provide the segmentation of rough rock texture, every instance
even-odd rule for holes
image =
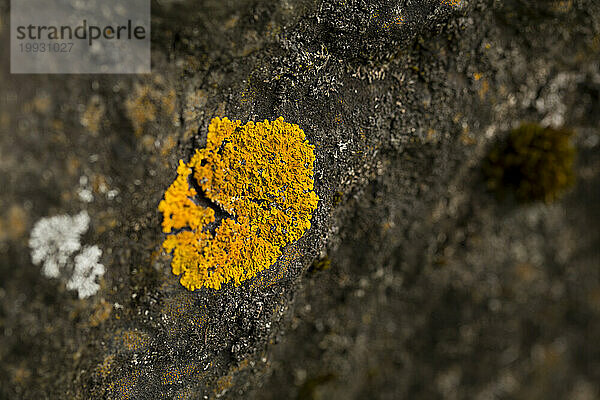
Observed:
[[[9,53],[0,55],[0,394],[3,398],[240,398],[451,398],[594,399],[600,397],[600,231],[600,132],[600,4],[593,0],[553,1],[419,1],[353,0],[253,1],[192,0],[153,2],[153,74],[146,76],[9,76]],[[300,125],[316,148],[315,183],[320,202],[307,235],[288,248],[278,263],[254,280],[219,290],[186,291],[169,269],[170,257],[161,252],[162,235],[157,205],[175,175],[176,163],[204,143],[208,124],[215,115],[244,121],[283,118]],[[577,187],[555,203],[522,205],[508,199],[500,201],[487,191],[480,165],[491,145],[525,120],[575,129]],[[32,262],[28,242],[31,229],[41,217],[76,214],[85,209],[92,220],[81,242],[100,247],[105,271],[98,294],[82,300],[59,279],[47,279]],[[8,0],[0,0],[0,39],[8,42]],[[328,270],[308,269],[315,259],[327,256],[332,264]]]

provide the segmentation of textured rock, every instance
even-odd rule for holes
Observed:
[[[597,398],[600,388],[600,330],[599,209],[600,7],[595,1],[464,1],[457,5],[428,1],[211,1],[166,1],[153,4],[153,75],[146,76],[9,76],[9,54],[2,53],[0,81],[0,376],[0,393],[6,398],[238,398],[242,393],[255,398],[496,398]],[[187,292],[170,271],[170,257],[161,252],[162,235],[157,205],[176,174],[177,162],[205,144],[208,125],[215,115],[244,121],[283,118],[299,125],[315,148],[315,188],[320,200],[307,234],[288,248],[274,266],[241,285]],[[520,205],[488,194],[480,165],[489,148],[523,121],[569,127],[575,131],[577,187],[553,204]],[[82,300],[60,280],[46,278],[30,258],[29,232],[41,217],[76,214],[86,210],[91,224],[82,241],[102,248],[101,263],[106,269],[97,294]],[[0,1],[0,37],[8,41],[8,1]],[[332,267],[308,272],[311,262],[327,255]]]

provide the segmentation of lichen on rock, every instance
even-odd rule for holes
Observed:
[[[102,255],[102,251],[97,245],[81,247],[81,236],[89,229],[90,217],[85,210],[74,216],[64,215],[42,218],[37,222],[32,230],[29,244],[31,251],[32,262],[37,265],[42,264],[42,274],[49,278],[63,278],[66,282],[67,289],[77,291],[80,299],[84,299],[95,294],[101,287],[95,280],[104,276],[105,268],[99,261]],[[73,259],[73,255],[79,252]]]
[[[163,214],[162,232],[170,234],[163,243],[163,248],[173,255],[171,266],[174,274],[181,275],[180,281],[189,291],[203,287],[218,289],[224,284],[232,282],[238,285],[273,264],[281,254],[284,246],[299,239],[310,227],[310,220],[319,199],[314,190],[314,146],[309,144],[302,129],[297,125],[288,123],[281,117],[274,121],[250,122],[242,126],[240,121],[216,118],[210,123],[206,147],[196,151],[188,163],[180,161],[175,181],[167,190],[158,210]],[[202,191],[205,198],[213,204],[213,208],[199,204],[200,197],[195,186]],[[227,217],[216,218],[215,209]]]
[[[483,163],[483,171],[487,179],[487,186],[501,196],[511,191],[519,202],[526,202],[542,201],[549,203],[557,198],[574,183],[575,178],[573,169],[574,165],[575,149],[570,140],[573,135],[573,131],[566,129],[556,129],[526,122],[512,131],[505,141],[497,143],[490,151]]]

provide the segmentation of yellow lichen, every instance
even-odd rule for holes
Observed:
[[[92,328],[98,326],[108,319],[111,314],[112,310],[112,303],[105,301],[103,298],[96,307],[94,312],[91,316],[89,320],[89,324]]]
[[[107,398],[129,399],[132,395],[133,390],[138,383],[139,378],[142,374],[142,371],[139,369],[135,369],[130,371],[124,376],[110,383],[107,388]]]
[[[331,265],[331,261],[328,256],[324,256],[324,257],[314,261],[310,268],[311,271],[314,272],[326,271],[326,270],[330,269]]]
[[[96,369],[96,373],[105,378],[109,376],[111,374],[113,365],[115,360],[115,356],[111,354],[106,356],[101,364],[97,365]]]
[[[99,96],[92,96],[89,101],[87,106],[80,119],[80,123],[87,128],[90,133],[95,134],[99,132],[105,114],[106,108]]]
[[[459,6],[461,4],[461,0],[441,0],[441,4],[446,5],[453,7]]]
[[[161,310],[161,314],[168,320],[175,320],[195,328],[200,328],[209,320],[204,306],[198,306],[194,300],[190,293],[180,293],[166,299],[163,307]],[[178,333],[174,331],[168,331],[169,335],[175,335]]]
[[[196,375],[199,370],[199,366],[192,364],[188,364],[183,366],[172,366],[171,369],[168,369],[162,372],[161,377],[161,383],[164,385],[171,385],[181,383],[184,379],[188,379],[194,375]]]
[[[129,330],[124,332],[122,336],[122,341],[123,345],[127,348],[127,350],[133,351],[138,350],[143,347],[149,344],[150,340],[149,334],[135,330]]]
[[[4,215],[0,215],[0,242],[7,240],[12,240],[16,241],[20,239],[26,231],[28,222],[28,218],[26,210],[19,204],[14,204],[8,208]]]
[[[152,125],[168,123],[176,124],[179,116],[175,112],[177,100],[175,89],[169,89],[165,81],[166,80],[157,74],[151,82],[142,83],[136,83],[131,94],[125,102],[125,108],[128,116],[133,126],[136,137],[141,138],[144,134],[148,134],[152,132]]]
[[[309,144],[298,125],[288,123],[281,117],[274,121],[250,122],[242,126],[240,121],[216,118],[210,123],[206,147],[196,151],[188,163],[180,161],[177,171],[177,178],[167,190],[159,208],[163,215],[162,231],[169,234],[162,247],[173,256],[171,265],[173,273],[181,276],[180,283],[191,291],[203,287],[218,289],[229,281],[237,285],[273,264],[281,254],[282,247],[299,239],[310,226],[310,219],[318,201],[314,188],[314,146]],[[189,184],[192,180],[202,190],[204,198],[216,205],[212,208],[201,206],[198,192]],[[214,209],[219,209],[225,217],[216,217]]]

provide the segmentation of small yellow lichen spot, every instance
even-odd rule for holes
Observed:
[[[314,146],[309,143],[298,125],[288,123],[281,117],[274,121],[250,122],[242,126],[240,121],[216,118],[211,121],[205,148],[197,150],[188,163],[180,161],[175,180],[167,190],[158,208],[163,215],[162,231],[169,234],[162,247],[173,256],[171,264],[173,273],[181,276],[180,283],[190,291],[203,287],[218,289],[224,284],[233,282],[236,286],[272,265],[282,253],[282,247],[299,239],[310,227],[310,220],[319,199],[314,190]],[[197,191],[192,186],[201,188],[204,198],[213,203],[213,209],[200,205]],[[214,209],[219,209],[227,216],[217,220]]]
[[[446,5],[453,7],[459,6],[461,4],[461,0],[441,0],[441,4]]]

